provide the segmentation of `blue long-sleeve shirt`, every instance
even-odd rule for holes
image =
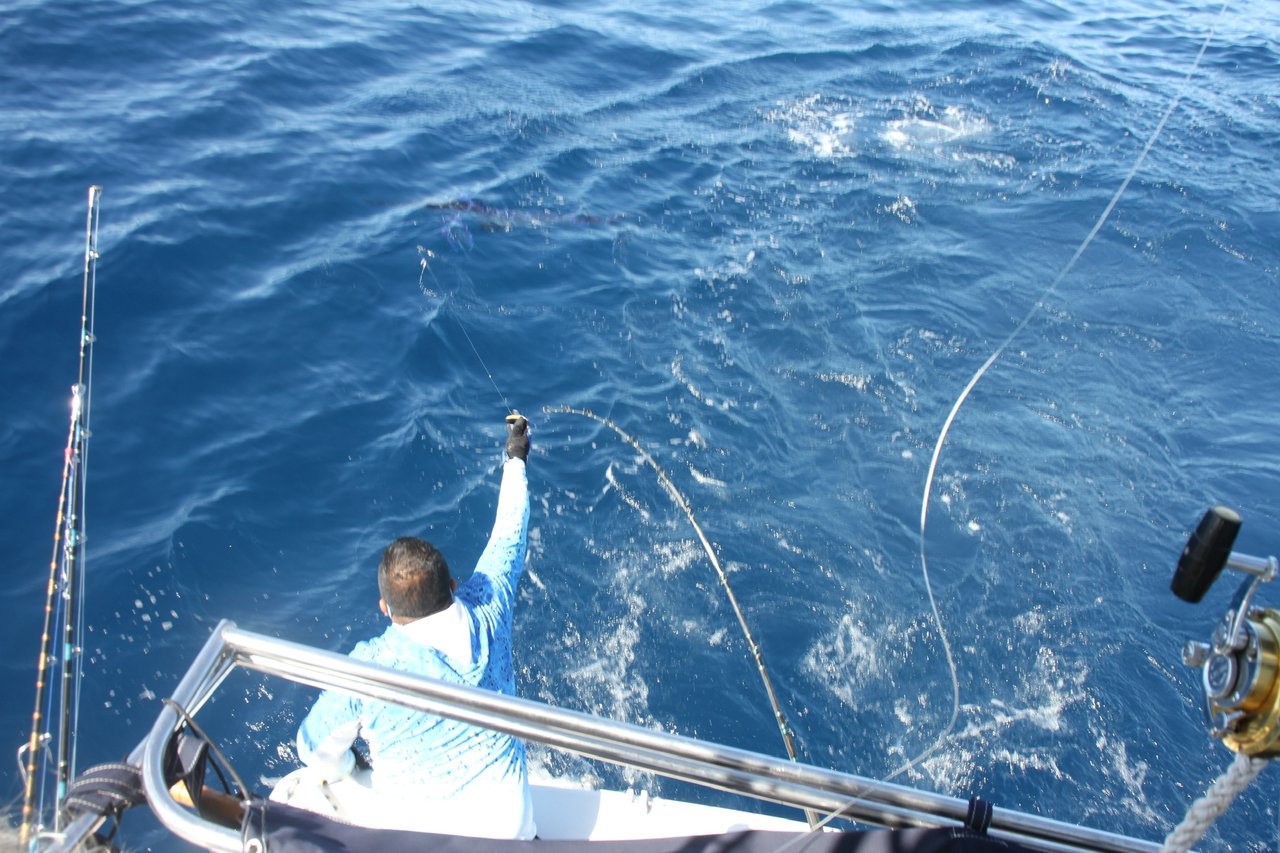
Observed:
[[[373,768],[372,783],[379,796],[397,801],[407,820],[401,827],[491,837],[532,838],[534,833],[524,743],[513,736],[386,703],[326,690],[303,721],[297,734],[300,759],[331,780],[350,772],[350,746],[358,735],[368,741]],[[350,654],[353,658],[427,676],[515,695],[512,644],[513,612],[517,586],[525,565],[529,511],[526,465],[520,458],[505,461],[494,528],[472,576],[455,591],[454,604],[443,612],[402,625],[393,624],[380,636],[358,643]]]

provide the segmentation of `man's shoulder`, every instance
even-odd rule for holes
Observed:
[[[349,656],[357,660],[379,663],[383,663],[385,657],[394,657],[404,638],[391,625],[380,635],[358,642],[353,649],[349,652]]]
[[[358,643],[348,655],[354,659],[389,667],[403,671],[443,678],[448,678],[453,670],[444,663],[438,650],[415,642],[397,627],[391,626],[383,634]]]

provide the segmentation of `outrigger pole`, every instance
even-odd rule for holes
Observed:
[[[83,629],[85,505],[90,409],[94,313],[100,186],[89,186],[87,215],[78,380],[72,388],[70,419],[47,590],[45,614],[38,661],[31,735],[25,748],[25,786],[20,837],[23,848],[34,842],[34,836],[50,828],[55,832],[61,831],[61,812],[70,779],[75,776],[76,748],[82,657],[79,639]],[[56,758],[49,753],[54,709],[51,681],[58,677]],[[46,815],[45,802],[51,757],[53,761],[54,798],[52,812]],[[57,633],[62,635],[61,651],[53,651]]]

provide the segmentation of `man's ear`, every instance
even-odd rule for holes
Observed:
[[[385,616],[390,616],[389,609],[384,599],[380,598],[378,602],[380,612]]]
[[[456,579],[450,578],[450,583],[451,591],[456,591],[457,585]]]

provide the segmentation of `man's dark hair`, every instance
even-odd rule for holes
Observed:
[[[445,558],[433,545],[417,537],[401,537],[393,542],[385,549],[378,570],[378,585],[380,594],[394,616],[413,619],[431,615],[444,609],[452,603],[451,575]]]

